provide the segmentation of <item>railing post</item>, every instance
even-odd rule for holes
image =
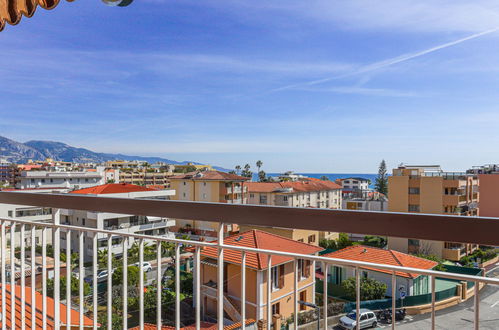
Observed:
[[[72,261],[71,238],[71,230],[66,231],[66,322],[68,325],[72,324],[71,315],[71,302],[72,294],[71,290],[72,272]]]
[[[180,273],[180,250],[181,246],[178,242],[175,246],[175,290],[176,294],[175,299],[175,311],[176,315],[175,320],[175,324],[176,330],[180,330],[181,324],[180,298],[180,280],[181,282]]]
[[[435,293],[436,289],[435,280],[435,276],[432,275],[431,278],[431,329],[434,330],[436,325],[435,322],[435,302],[436,298]]]
[[[79,256],[79,328],[83,330],[83,324],[84,300],[83,302],[84,296],[84,256],[85,252],[84,247],[84,232],[80,229],[78,238],[79,240],[79,252],[78,250]]]
[[[156,310],[157,330],[161,330],[162,326],[162,314],[161,316],[162,310],[161,306],[162,302],[162,260],[161,241],[157,241],[156,243],[157,263],[157,279],[156,277],[157,285],[157,295]]]
[[[396,287],[397,286],[396,277],[395,271],[392,271],[392,277],[391,281],[392,289],[392,327],[391,325],[392,330],[396,329],[395,328],[395,317],[394,317],[396,314],[396,296],[397,292]]]
[[[200,279],[201,275],[200,258],[201,250],[199,246],[197,246],[195,252],[195,263],[194,267],[195,275],[195,312],[196,326],[196,330],[200,330],[201,308],[201,283]]]
[[[92,260],[93,268],[93,329],[95,330],[97,329],[98,309],[98,283],[97,279],[98,261],[97,257],[98,249],[98,240],[97,233],[94,233],[93,238],[93,255]]]
[[[46,251],[47,239],[46,235],[47,227],[43,227],[42,230],[42,314],[43,330],[45,330],[47,325],[47,266],[47,262],[46,264],[47,256]]]
[[[246,326],[245,322],[246,320],[246,252],[242,250],[241,255],[241,330],[245,330]]]
[[[36,305],[35,289],[36,285],[36,245],[36,227],[33,225],[31,225],[31,328],[36,330],[36,323],[37,315],[36,308],[32,308]],[[2,224],[2,243],[4,237],[3,222]],[[4,296],[4,292],[2,292],[2,297]],[[3,273],[2,274],[2,278],[4,278]],[[3,259],[3,253],[2,255],[2,261]],[[4,287],[2,284],[2,288]],[[2,250],[3,252],[3,247]],[[2,282],[3,284],[3,279]]]
[[[474,284],[474,330],[478,330],[479,328],[479,307],[480,303],[479,294],[479,283],[481,282],[475,281]]]
[[[359,267],[356,267],[355,269],[356,283],[356,329],[359,330],[360,330],[360,300],[361,302],[360,295],[360,285],[361,287],[360,278],[360,271]]]
[[[272,255],[268,254],[267,273],[267,318],[266,322],[267,326],[267,330],[271,330],[272,314],[271,312],[272,308],[271,304],[272,298],[272,285],[273,287],[271,275],[272,271]]]
[[[16,328],[16,315],[15,317],[16,310],[15,305],[16,299],[16,295],[15,262],[15,231],[16,225],[13,221],[10,224],[10,282],[11,308],[10,312],[11,316],[11,328],[14,329]]]
[[[6,221],[2,220],[1,225],[1,279],[1,305],[2,315],[6,316],[6,243],[5,226],[5,222]],[[6,330],[6,322],[2,322],[2,330]]]
[[[54,324],[56,329],[60,329],[60,227],[56,227],[60,224],[60,209],[52,209],[52,218],[54,225],[57,225],[53,231],[53,239],[54,261]]]
[[[223,250],[224,242],[224,224],[219,222],[218,229],[218,253],[217,286],[217,305],[218,330],[223,330],[224,322],[224,316],[223,301],[224,295],[223,291],[224,287],[224,248]]]
[[[26,324],[26,294],[25,289],[26,291],[25,280],[26,273],[25,262],[25,225],[22,223],[20,231],[20,238],[21,236],[20,242],[21,256],[20,254],[21,260],[21,278],[20,276],[21,284],[21,330],[25,330]]]
[[[144,273],[143,269],[144,259],[144,240],[140,238],[139,243],[139,329],[142,330],[144,329]]]
[[[298,328],[298,275],[299,277],[298,270],[298,259],[295,258],[294,261],[293,265],[294,269],[294,282],[293,297],[294,305],[293,303],[294,312],[293,316],[294,320],[294,329],[297,330]]]
[[[328,319],[327,321],[328,315],[328,268],[328,264],[325,262],[323,262],[324,271],[323,272],[324,277],[323,284],[323,315],[324,321],[323,328],[326,330],[328,329]],[[319,311],[319,315],[320,317],[320,313]]]
[[[127,284],[128,278],[127,280],[128,266],[127,254],[128,252],[128,237],[124,237],[123,240],[123,274],[123,284],[122,282],[123,288],[123,327],[124,329],[128,329],[127,323],[128,311],[128,287],[127,289],[128,282]]]

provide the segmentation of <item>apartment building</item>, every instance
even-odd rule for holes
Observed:
[[[499,205],[497,196],[499,196],[499,165],[495,164],[488,164],[490,165],[476,166],[466,172],[469,174],[473,174],[478,175],[479,181],[479,204],[480,216],[491,217],[499,217]]]
[[[125,214],[110,213],[75,210],[64,210],[60,211],[61,215],[60,223],[77,226],[115,231],[118,233],[131,233],[158,236],[163,235],[170,237],[175,237],[169,229],[175,225],[175,221],[171,219],[156,217]],[[172,190],[159,190],[133,185],[132,184],[106,184],[74,191],[69,193],[74,194],[113,198],[112,197],[143,199],[151,199],[168,200],[176,193]],[[87,260],[92,257],[93,242],[92,235],[84,235],[85,259]],[[122,253],[122,240],[118,235],[111,240],[113,245],[112,250],[114,254],[119,255]],[[102,234],[98,234],[98,250],[107,249],[107,235]],[[79,243],[76,237],[72,237],[72,243],[71,247],[74,252],[79,252]],[[61,246],[66,247],[66,232],[61,232]],[[133,239],[129,239],[129,246],[133,245]]]
[[[342,187],[343,196],[348,195],[352,197],[365,197],[372,191],[369,187],[370,183],[371,183],[369,179],[358,177],[351,177],[347,178],[336,180]]]
[[[247,204],[247,192],[246,181],[250,179],[237,175],[220,171],[197,171],[188,173],[176,175],[169,178],[171,187],[175,192],[175,196],[171,199],[178,200],[191,201],[216,202],[234,204]],[[217,223],[190,220],[186,219],[180,220],[178,218],[177,223],[179,227],[187,228],[194,233],[203,236],[214,236],[218,227]],[[238,231],[237,225],[227,225],[225,231],[229,232]]]
[[[16,188],[22,189],[43,188],[57,188],[80,189],[94,186],[104,184],[105,177],[104,168],[99,166],[96,170],[90,171],[46,171],[38,170],[22,171],[17,183],[16,184]]]
[[[16,167],[14,164],[6,163],[0,163],[0,187],[3,186],[13,186],[15,185],[15,181]]]
[[[248,188],[249,197],[248,204],[269,205],[295,207],[305,207],[328,208],[337,209],[341,208],[341,186],[333,182],[307,178],[302,178],[301,181],[269,182],[250,182],[245,184]],[[273,233],[291,239],[315,245],[318,245],[321,239],[334,239],[338,238],[338,233],[332,232],[323,232],[307,230],[278,228],[280,227],[247,226],[241,225],[240,230],[258,229]]]
[[[271,313],[280,315],[283,320],[288,318],[294,313],[294,308],[292,296],[294,291],[294,258],[276,256],[272,256],[271,282],[267,282],[268,274],[268,258],[266,254],[248,252],[246,258],[246,317],[258,320],[267,318],[267,308],[271,308]],[[314,255],[323,249],[316,246],[296,241],[263,231],[251,230],[225,238],[223,244],[296,253]],[[235,322],[240,321],[241,301],[241,252],[228,249],[224,251],[224,310],[227,316]],[[217,267],[218,250],[214,247],[205,247],[201,253],[201,303],[204,316],[212,317],[216,316],[217,308]],[[299,300],[315,304],[315,263],[303,260],[298,260],[298,272],[299,276],[298,287]],[[267,306],[267,286],[271,284],[271,306]],[[299,311],[307,310],[307,306],[300,305]]]
[[[479,181],[477,175],[460,172],[445,172],[437,165],[402,165],[393,170],[393,175],[388,178],[389,212],[406,212],[471,216],[479,215],[478,203],[479,199],[478,192]],[[475,245],[455,243],[405,239],[389,237],[388,242],[388,248],[407,253],[418,253],[433,254],[439,257],[455,261],[475,250]]]
[[[121,169],[119,175],[119,182],[123,183],[146,186],[153,186],[160,187],[164,189],[168,188],[170,186],[170,182],[168,178],[173,172],[164,172],[160,170],[156,169],[144,168],[139,169],[135,168],[129,168],[127,169]]]

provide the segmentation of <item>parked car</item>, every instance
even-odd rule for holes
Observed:
[[[142,266],[142,270],[146,272],[148,272],[152,271],[152,265],[148,262],[143,262]],[[138,262],[134,264],[134,266],[139,267],[140,267],[140,263]]]
[[[97,272],[97,278],[98,282],[101,282],[107,280],[108,276],[108,270],[102,270]],[[111,276],[114,272],[114,269],[111,270]]]
[[[360,318],[359,316],[360,324],[360,329],[368,328],[371,327],[375,328],[378,324],[378,320],[374,312],[368,309],[360,309]],[[339,321],[339,325],[341,328],[351,330],[356,329],[356,317],[357,319],[356,311],[353,311],[345,316],[341,317]]]

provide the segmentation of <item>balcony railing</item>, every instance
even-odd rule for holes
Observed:
[[[105,315],[104,322],[108,329],[113,328],[113,304],[116,299],[111,289],[105,293],[105,305],[100,302],[99,283],[104,282],[107,288],[113,288],[113,276],[109,276],[103,281],[98,276],[99,267],[97,235],[106,235],[108,246],[112,246],[112,240],[119,236],[122,240],[122,282],[118,284],[122,293],[122,313],[121,328],[128,329],[133,317],[129,318],[128,303],[129,298],[128,275],[129,242],[138,241],[138,265],[144,264],[146,242],[155,242],[156,252],[156,298],[155,311],[145,310],[145,273],[139,270],[137,324],[141,329],[152,312],[159,329],[167,320],[165,312],[173,311],[173,324],[177,330],[183,325],[181,315],[181,249],[186,246],[192,247],[194,276],[193,315],[196,329],[201,329],[201,255],[203,247],[217,248],[216,275],[218,283],[224,283],[224,251],[241,251],[240,280],[241,292],[240,327],[244,330],[248,314],[246,293],[247,283],[247,256],[250,252],[269,255],[265,271],[266,282],[271,283],[272,258],[289,257],[293,263],[294,288],[291,294],[294,306],[293,323],[298,324],[299,307],[298,274],[300,260],[309,260],[315,269],[315,263],[321,263],[325,271],[324,278],[328,279],[327,270],[330,265],[353,267],[355,271],[357,326],[360,313],[360,278],[362,269],[379,269],[391,272],[392,284],[392,308],[395,315],[396,303],[396,272],[427,275],[431,282],[431,326],[435,328],[435,278],[447,278],[474,283],[474,320],[475,330],[479,325],[479,284],[499,285],[499,279],[332,258],[311,255],[223,244],[224,224],[269,225],[278,227],[366,234],[490,245],[498,246],[499,219],[472,217],[471,218],[440,215],[414,214],[264,206],[116,198],[103,198],[90,196],[56,195],[0,192],[0,203],[54,207],[53,217],[54,223],[41,223],[8,218],[0,219],[1,257],[0,273],[1,277],[1,311],[3,328],[28,327],[32,321],[38,318],[43,328],[64,328],[69,324],[75,327],[87,325],[85,316],[89,316],[93,327],[98,328],[98,314],[104,310]],[[214,243],[117,232],[59,224],[60,209],[72,209],[131,214],[214,222],[218,223],[218,241]],[[61,248],[70,251],[74,250],[71,243],[76,243],[80,251],[84,251],[85,237],[91,239],[91,275],[86,277],[85,254],[79,252],[77,269],[79,274],[78,299],[74,304],[71,293],[72,268],[66,266],[64,277],[61,273]],[[175,289],[174,307],[166,310],[162,301],[163,283],[161,276],[163,265],[172,262],[174,267]],[[7,272],[7,267],[19,270],[20,274],[27,274],[26,269],[34,270],[38,268],[34,257],[36,253],[35,229],[42,229],[41,273],[32,272],[31,282],[27,284],[25,276],[16,277],[16,272]],[[53,304],[48,304],[47,275],[47,239],[49,232],[53,235]],[[216,309],[218,329],[222,330],[224,325],[224,304],[228,300],[224,293],[224,285],[218,285],[216,289]],[[272,285],[267,285],[264,319],[267,329],[272,329]],[[113,253],[107,253],[103,269],[112,275],[115,265]],[[162,256],[162,243],[172,243],[175,247],[167,262]],[[67,278],[66,287],[65,308],[60,308],[61,277]],[[328,299],[323,299],[322,328],[328,329]],[[92,282],[91,297],[85,298],[84,293],[84,278]],[[41,299],[32,300],[36,295],[36,277],[41,278]],[[27,230],[31,231],[31,243],[21,239]],[[65,248],[60,245],[60,233],[65,232]],[[328,292],[327,281],[324,281],[324,292]],[[15,247],[20,247],[19,256],[15,252]],[[30,251],[29,264],[25,251]],[[10,267],[6,257],[10,252]],[[77,321],[72,307],[77,309]],[[21,235],[16,235],[18,227]]]

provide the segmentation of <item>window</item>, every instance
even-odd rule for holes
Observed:
[[[310,260],[306,260],[300,259],[298,261],[298,273],[300,277],[300,281],[301,280],[308,278],[310,275],[310,267],[311,263]]]
[[[267,196],[265,195],[260,195],[260,204],[267,204]]]
[[[86,182],[88,183],[88,178],[86,178],[85,181]]]
[[[183,183],[184,187],[186,184],[185,180]]]
[[[368,278],[368,274],[367,271],[362,271],[362,277],[367,279]]]
[[[10,210],[8,212],[8,217],[12,217],[13,216],[13,212],[14,211]]]
[[[302,301],[306,301],[307,298],[306,291],[301,291],[299,295],[300,296],[300,300]],[[306,306],[302,304],[300,304],[300,311],[302,311],[306,310]]]
[[[283,196],[283,201],[287,202],[288,200],[288,196]]]
[[[314,243],[316,240],[316,235],[310,235],[308,238],[308,243]]]
[[[284,287],[284,265],[280,265],[278,266],[272,267],[271,272],[271,277],[272,289],[273,291],[278,290]]]
[[[250,198],[254,198],[254,194],[252,193],[250,193]]]
[[[186,197],[186,193],[184,191],[183,196],[184,197]]]
[[[35,183],[35,179],[31,179],[31,181],[30,179],[31,183]]]
[[[41,179],[41,182],[44,183],[45,183],[45,179]]]
[[[85,226],[85,218],[82,218],[82,225]]]
[[[408,210],[410,212],[420,212],[420,206],[418,205],[409,205]]]
[[[280,303],[276,303],[272,305],[272,315],[280,315]]]
[[[298,239],[298,242],[303,242],[303,239]]]
[[[409,187],[408,190],[409,188],[409,194],[413,194],[418,195],[420,194],[420,188],[416,187],[418,188]]]
[[[50,183],[53,183],[53,179],[50,179]]]
[[[206,182],[203,182],[203,186],[206,186]]]
[[[362,321],[367,319],[367,314],[362,314],[360,320]]]

